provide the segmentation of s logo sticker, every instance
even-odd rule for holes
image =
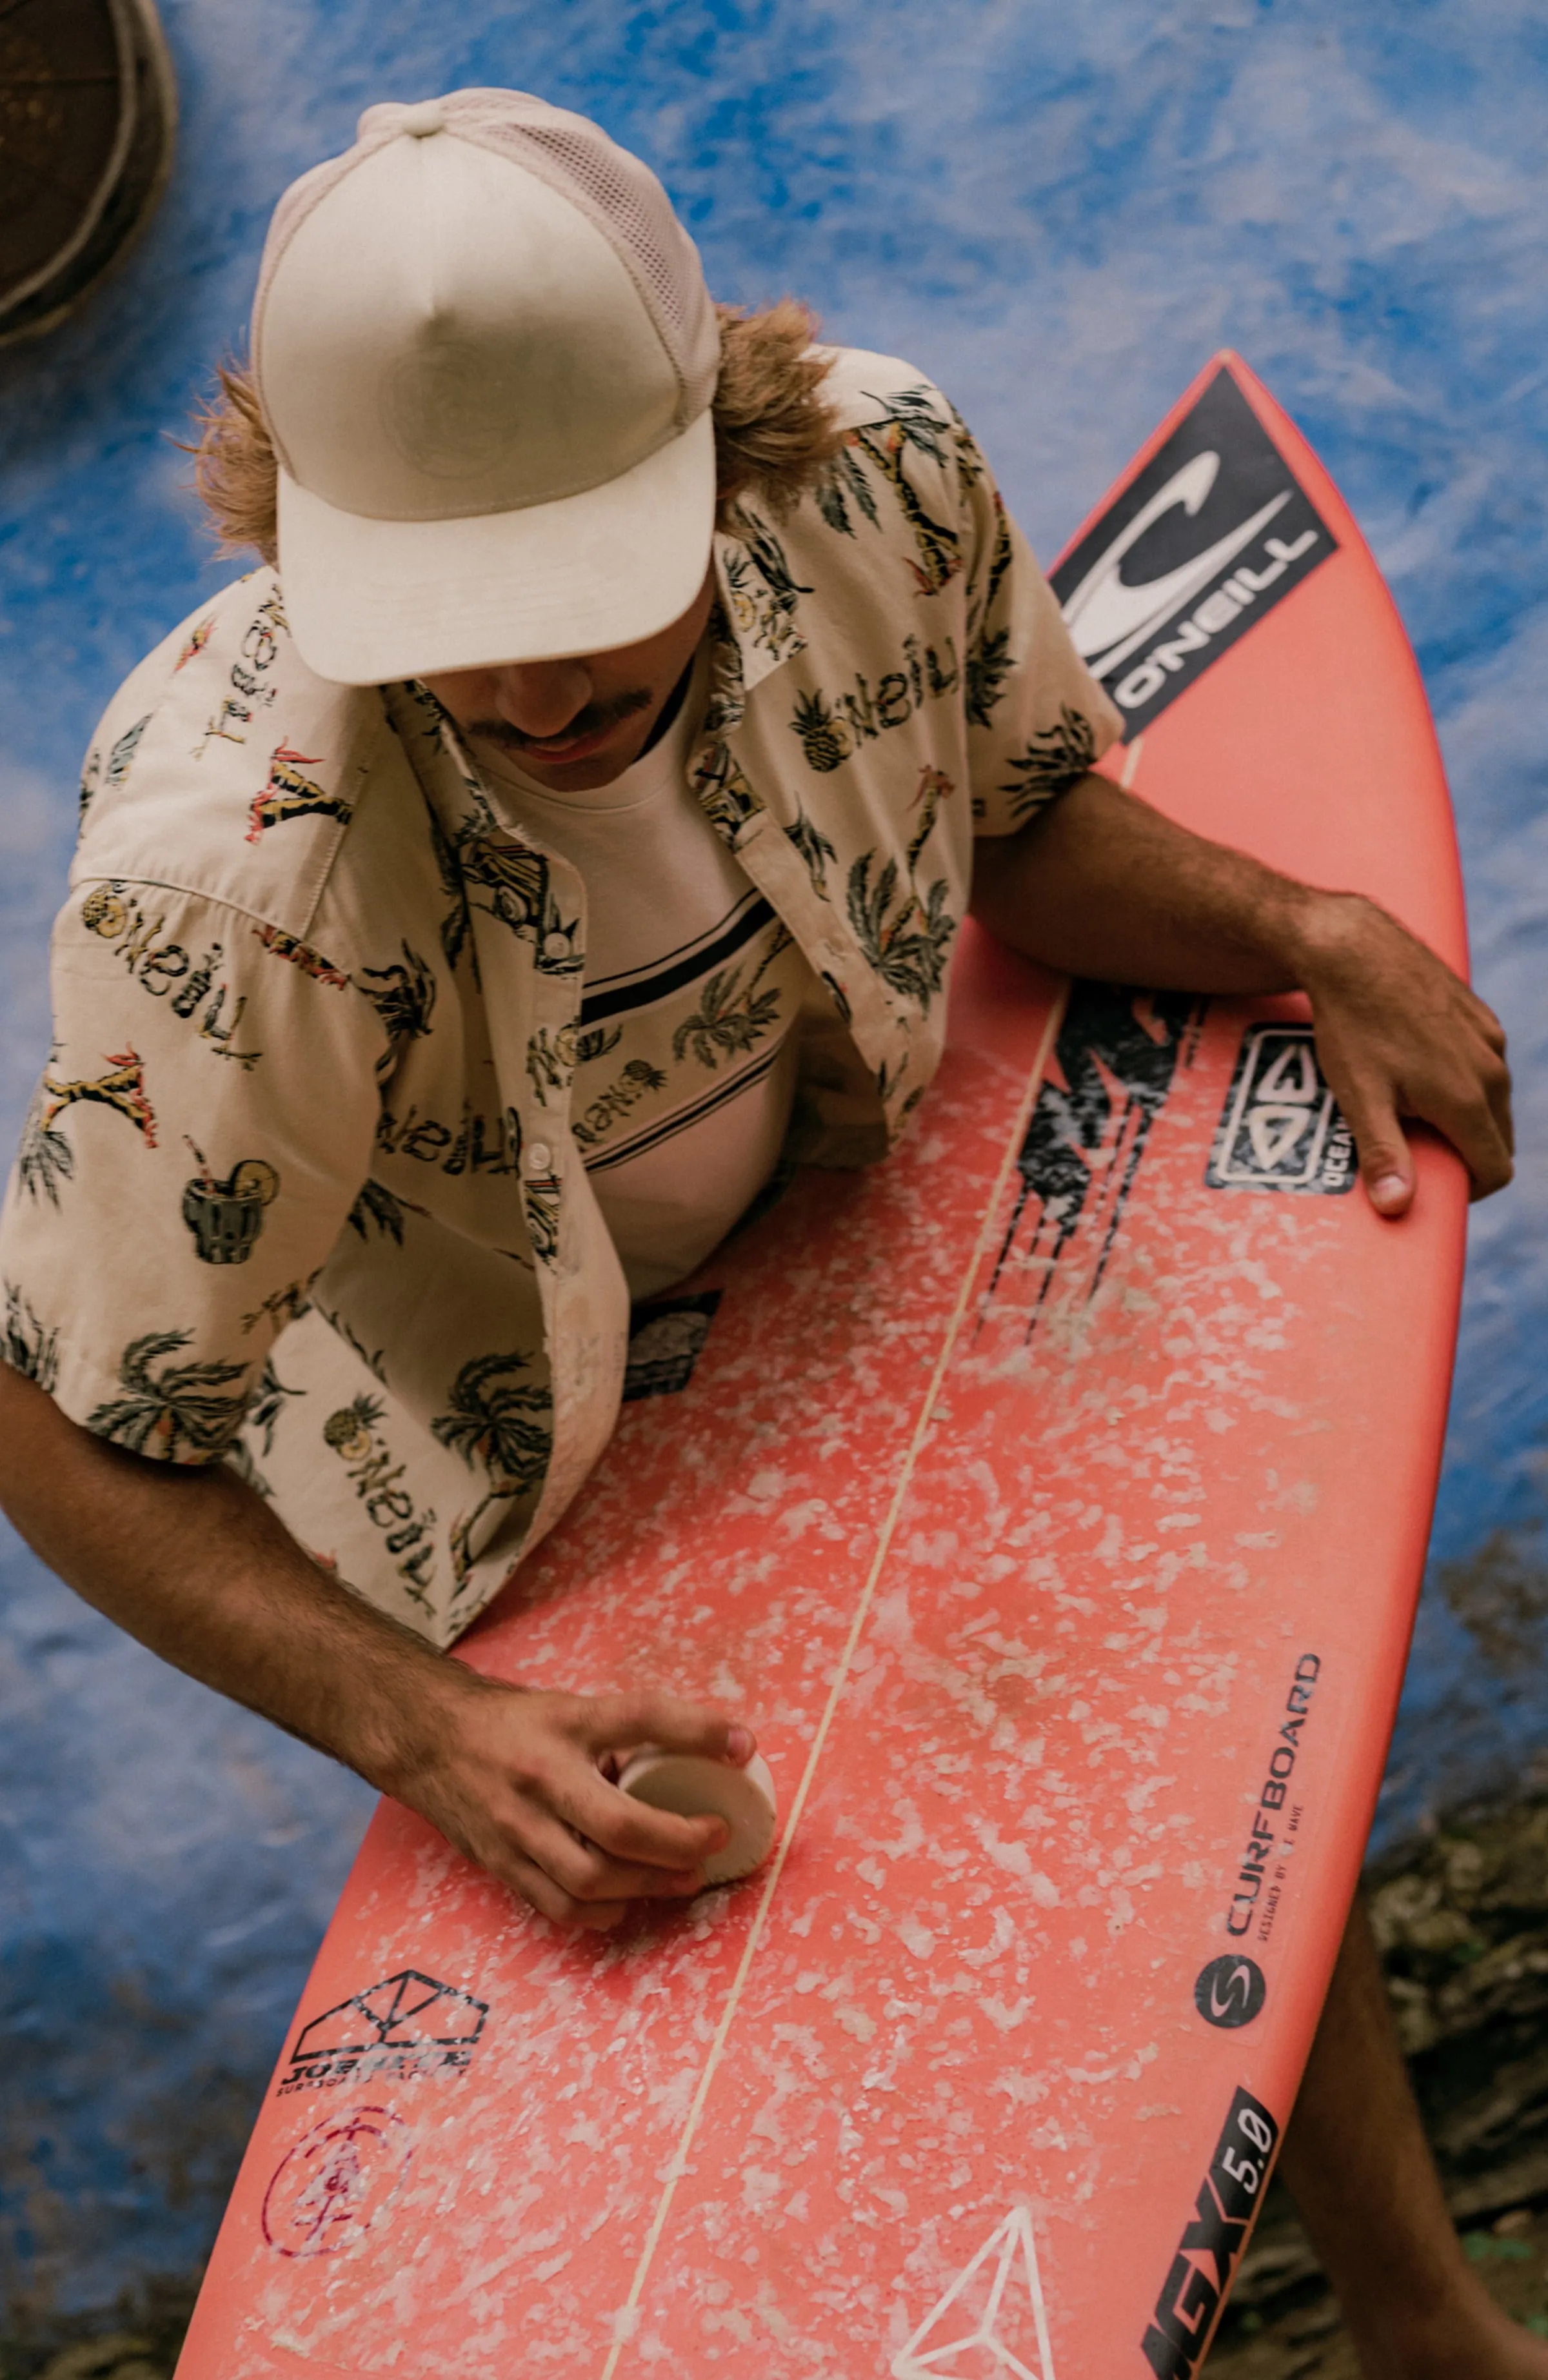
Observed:
[[[1194,1986],[1194,2001],[1199,2013],[1209,2023],[1221,2029],[1237,2029],[1250,2023],[1262,2010],[1266,1996],[1266,1979],[1261,1968],[1252,1961],[1239,1954],[1227,1954],[1212,1961],[1199,1974]]]

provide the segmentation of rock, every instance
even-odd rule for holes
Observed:
[[[165,2366],[151,2360],[152,2348],[150,2340],[121,2333],[111,2334],[66,2348],[45,2364],[37,2380],[168,2380]]]
[[[1476,1810],[1447,1823],[1429,1840],[1381,1864],[1366,1879],[1367,1897],[1395,2017],[1454,2218],[1467,2235],[1468,2252],[1497,2295],[1506,2285],[1495,2276],[1525,2273],[1521,2242],[1531,2234],[1540,2252],[1548,2241],[1548,1798]],[[1210,2366],[1210,2380],[1239,2371],[1243,2380],[1295,2380],[1314,2343],[1320,2368],[1330,2375],[1355,2368],[1315,2253],[1286,2193],[1275,2183],[1237,2281]],[[1518,2319],[1530,2310],[1510,2301]]]

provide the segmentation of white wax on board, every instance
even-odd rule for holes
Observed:
[[[726,1844],[705,1862],[705,1883],[715,1886],[748,1875],[766,1859],[774,1840],[777,1810],[773,1777],[762,1756],[755,1753],[744,1768],[710,1757],[644,1747],[631,1757],[617,1779],[621,1790],[652,1807],[688,1816],[711,1814],[724,1817],[731,1830]]]

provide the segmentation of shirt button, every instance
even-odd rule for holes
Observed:
[[[565,932],[555,930],[543,937],[542,954],[549,959],[561,959],[568,956],[570,952],[569,937]]]
[[[525,1170],[530,1174],[542,1176],[549,1174],[553,1168],[553,1153],[549,1145],[541,1141],[529,1144],[525,1156]]]

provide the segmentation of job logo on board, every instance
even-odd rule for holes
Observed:
[[[1358,1170],[1354,1138],[1318,1066],[1311,1026],[1265,1023],[1247,1031],[1205,1176],[1209,1186],[1339,1195],[1351,1188]]]
[[[402,2077],[460,2073],[468,2068],[488,2016],[488,2005],[457,1987],[414,1970],[403,1970],[362,1990],[305,2023],[295,2039],[288,2068],[277,2085],[278,2095],[384,2075]]]
[[[1222,367],[1176,429],[1051,576],[1076,648],[1122,712],[1127,740],[1143,728],[1335,550],[1334,539],[1226,367]]]

